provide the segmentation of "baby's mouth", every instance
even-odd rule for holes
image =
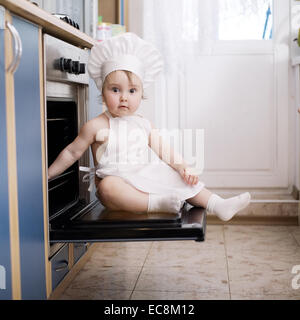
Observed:
[[[121,108],[127,108],[128,110],[128,107],[124,105],[118,106]]]

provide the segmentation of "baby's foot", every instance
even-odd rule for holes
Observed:
[[[215,194],[212,195],[208,201],[207,210],[216,214],[221,220],[226,221],[230,220],[236,213],[245,208],[249,205],[251,197],[249,193],[250,192],[247,192],[228,199],[224,199]]]
[[[173,196],[169,196],[154,194],[149,194],[148,207],[148,212],[169,212],[176,213],[180,211],[184,203],[184,201],[180,200],[177,196],[171,195]]]

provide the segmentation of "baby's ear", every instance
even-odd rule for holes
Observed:
[[[105,102],[103,94],[100,94],[98,97],[98,102],[102,104],[105,104]]]

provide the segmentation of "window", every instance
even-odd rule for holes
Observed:
[[[273,10],[272,0],[218,0],[218,40],[267,40],[272,39],[272,26],[273,22],[272,15]]]

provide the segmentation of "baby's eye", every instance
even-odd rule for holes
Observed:
[[[113,86],[112,91],[116,93],[119,92],[119,89],[115,87],[114,88]]]
[[[135,88],[131,88],[130,91],[130,93],[135,93],[136,91],[136,89]]]

